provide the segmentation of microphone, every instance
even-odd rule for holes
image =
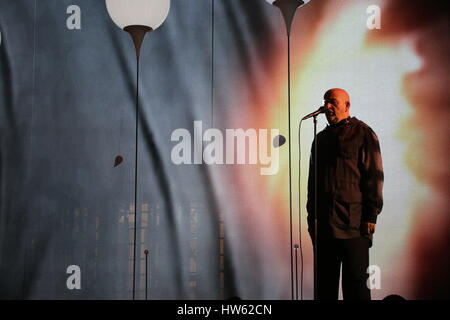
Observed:
[[[325,112],[325,110],[324,106],[322,106],[318,108],[319,109],[307,115],[301,119],[302,121],[318,115]]]

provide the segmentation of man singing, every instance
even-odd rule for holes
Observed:
[[[329,125],[317,135],[317,139],[312,144],[308,184],[308,229],[314,245],[315,241],[315,180],[317,184],[317,299],[337,300],[338,296],[340,269],[342,263],[342,286],[344,299],[370,300],[370,290],[366,283],[368,278],[367,269],[369,265],[369,249],[372,245],[372,236],[375,231],[377,216],[382,211],[383,201],[382,195],[383,179],[383,171],[380,148],[377,136],[368,125],[354,117],[350,117],[350,99],[348,93],[342,89],[335,88],[327,91],[324,96],[324,110]],[[317,160],[314,152],[317,142]]]

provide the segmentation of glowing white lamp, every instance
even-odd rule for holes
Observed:
[[[147,32],[155,31],[166,19],[170,8],[170,0],[105,0],[108,13],[116,25],[129,33],[132,37],[136,47],[136,54],[138,60],[139,58],[139,53],[143,38]]]
[[[165,20],[168,14],[170,7],[170,0],[106,0],[106,6],[109,14],[116,25],[123,29],[128,26],[137,25],[147,26],[153,30],[157,29]]]

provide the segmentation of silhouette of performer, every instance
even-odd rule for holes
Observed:
[[[381,155],[378,139],[375,133],[368,125],[354,117],[350,117],[350,99],[348,93],[342,89],[335,88],[327,91],[324,96],[325,114],[329,125],[317,135],[317,160],[314,156],[315,139],[312,143],[308,183],[308,231],[315,246],[315,206],[314,201],[315,185],[315,166],[317,168],[317,298],[325,300],[338,300],[340,269],[342,264],[342,282],[343,296],[345,300],[370,300],[370,290],[366,283],[368,278],[367,269],[369,265],[369,249],[372,245],[372,236],[375,231],[377,216],[382,211],[383,201],[382,193],[383,181],[383,171]]]

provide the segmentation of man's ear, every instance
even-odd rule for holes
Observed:
[[[350,108],[350,102],[348,101],[346,101],[346,112],[348,112]]]

